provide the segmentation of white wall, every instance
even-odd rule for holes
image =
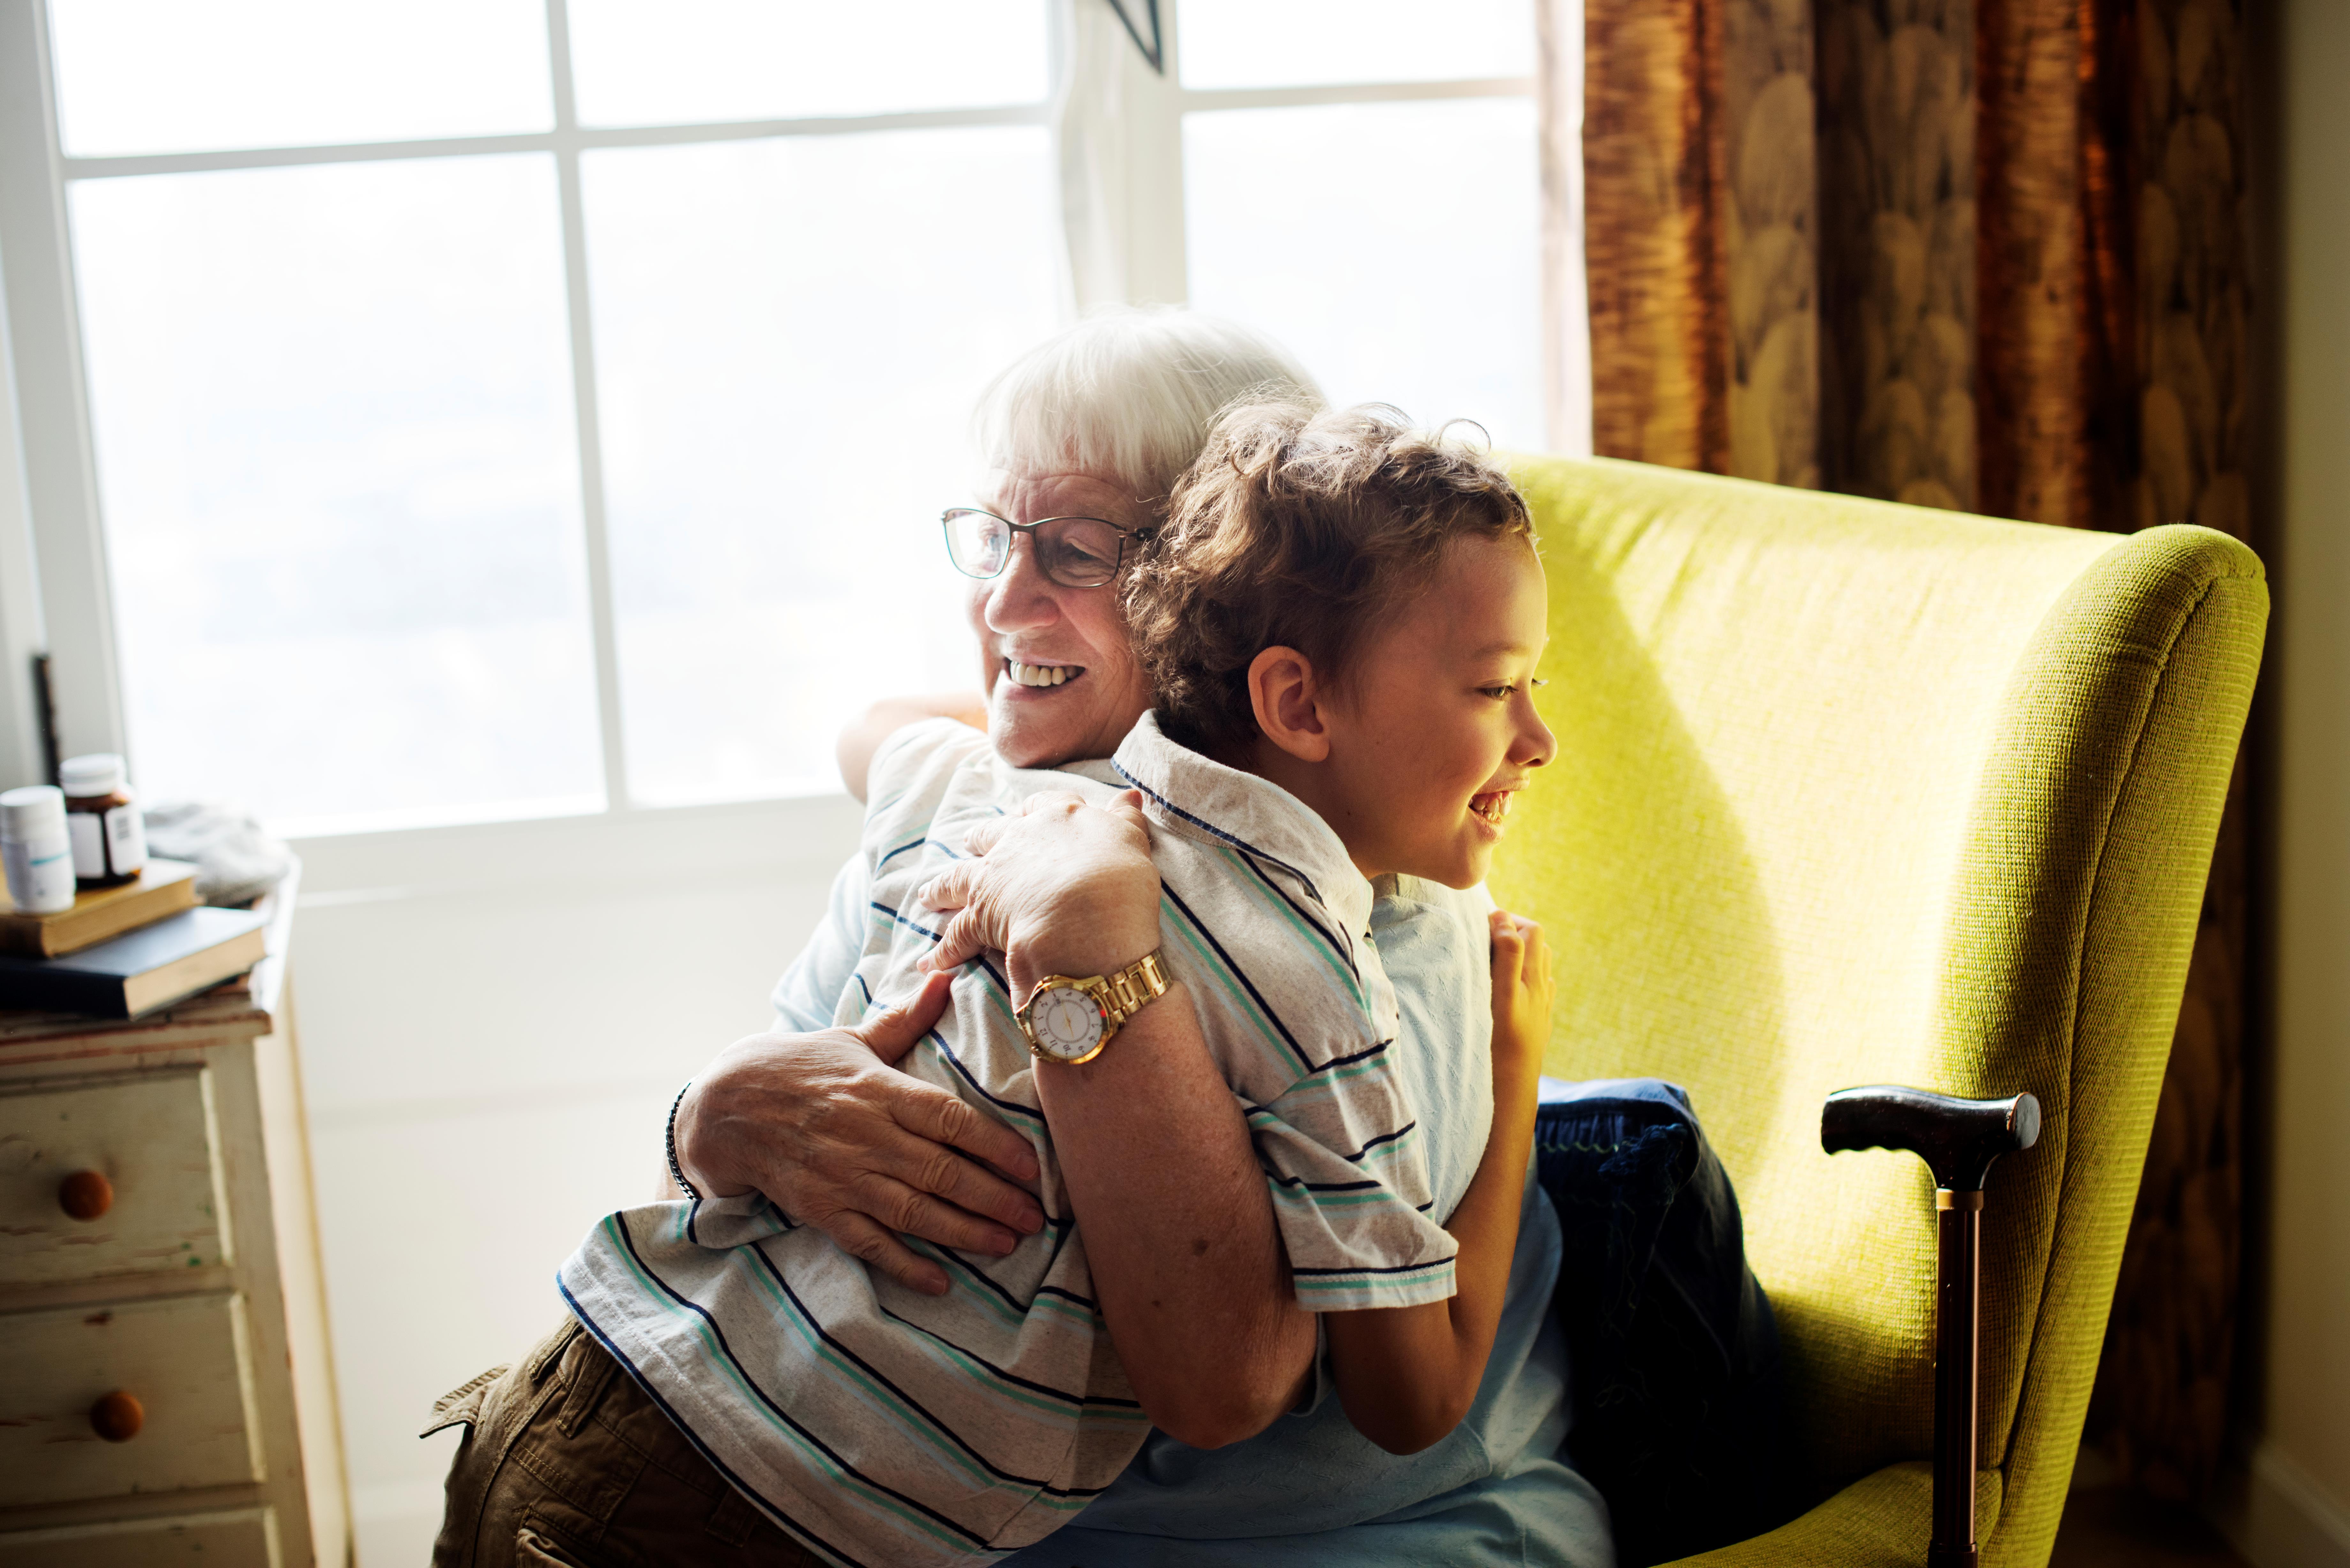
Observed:
[[[2282,90],[2281,198],[2282,523],[2272,568],[2278,601],[2267,675],[2280,732],[2272,1211],[2264,1438],[2255,1457],[2249,1501],[2235,1527],[2245,1553],[2263,1568],[2350,1568],[2350,1204],[2343,1201],[2350,1142],[2350,6],[2338,0],[2288,0],[2275,10]]]
[[[676,1088],[728,1042],[768,1024],[767,991],[817,920],[832,873],[854,847],[859,812],[844,797],[308,841],[291,971],[308,1109],[342,1422],[362,1568],[420,1563],[428,1556],[455,1434],[417,1440],[434,1398],[483,1369],[515,1359],[561,1320],[553,1272],[601,1214],[650,1198],[660,1168],[662,1119]]]

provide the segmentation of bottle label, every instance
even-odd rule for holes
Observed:
[[[45,842],[28,843],[13,840],[0,841],[0,854],[5,854],[6,885],[16,910],[28,914],[57,914],[72,908],[75,895],[75,870],[72,855],[65,841],[52,837]]]
[[[76,811],[68,813],[67,821],[71,845],[72,869],[77,877],[86,879],[98,879],[108,876],[103,827],[99,813]]]
[[[132,875],[141,870],[148,860],[142,815],[135,803],[113,808],[105,813],[106,854],[110,874],[120,876]]]

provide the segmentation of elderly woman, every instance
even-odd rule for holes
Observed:
[[[1564,1349],[1545,1307],[1558,1264],[1558,1225],[1529,1175],[1504,1316],[1470,1416],[1434,1448],[1398,1458],[1360,1437],[1315,1375],[1316,1322],[1292,1293],[1249,1131],[1188,1007],[1139,1012],[1117,1050],[1074,1070],[1054,1111],[1054,1143],[1086,1237],[1104,1320],[1155,1432],[1123,1476],[1066,1528],[1008,1561],[1023,1563],[1606,1563],[1605,1509],[1557,1455],[1565,1430]],[[985,695],[885,701],[841,739],[843,777],[859,795],[874,750],[903,723],[946,713],[982,725],[1006,762],[1037,769],[1108,757],[1150,702],[1118,608],[1122,541],[1152,525],[1220,407],[1250,391],[1316,400],[1304,373],[1262,338],[1213,318],[1168,311],[1095,317],[1031,351],[983,394],[975,431],[993,473],[977,498],[995,550],[960,549]],[[899,1010],[854,1030],[828,1027],[857,960],[868,908],[861,858],[837,880],[826,922],[776,989],[777,1030],[734,1044],[681,1094],[671,1116],[671,1169],[705,1195],[755,1192],[905,1285],[943,1293],[946,1274],[906,1241],[1000,1255],[1043,1218],[1019,1184],[1036,1169],[1024,1139],[889,1065],[937,1016]],[[436,1422],[472,1428],[452,1468],[438,1563],[628,1560],[798,1563],[812,1560],[747,1505],[657,1400],[569,1324],[518,1366],[451,1395]],[[1104,811],[1064,806],[1019,818],[988,854],[963,919],[1055,973],[1098,973],[1158,921],[1158,883],[1132,826]],[[1460,948],[1425,935],[1444,920],[1483,922],[1483,908],[1440,888],[1382,884],[1372,931],[1399,997],[1403,1039],[1441,1040],[1484,1015],[1474,976],[1426,956]],[[1403,1052],[1438,1190],[1459,1190],[1484,1151],[1491,1096],[1435,1072],[1443,1053]]]

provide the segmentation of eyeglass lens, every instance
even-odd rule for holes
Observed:
[[[944,514],[945,534],[951,561],[958,570],[974,577],[986,578],[999,575],[1007,561],[1012,535],[1009,527],[1000,519],[978,511],[952,510]]]
[[[1049,579],[1066,587],[1103,587],[1114,579],[1121,558],[1124,536],[1115,526],[1096,518],[1066,517],[1045,520],[1017,531],[1030,533],[1039,567]],[[973,577],[989,578],[999,575],[1008,564],[1014,525],[977,510],[957,509],[947,513],[944,521],[951,558],[959,570]]]

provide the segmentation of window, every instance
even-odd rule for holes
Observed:
[[[86,737],[127,743],[150,796],[230,795],[295,834],[681,805],[831,790],[830,736],[876,691],[968,683],[957,584],[936,561],[936,512],[969,492],[962,421],[985,377],[1083,299],[1181,299],[1257,324],[1295,349],[1336,400],[1388,400],[1419,420],[1475,419],[1503,445],[1541,445],[1533,13],[1529,0],[1189,0],[1165,5],[1167,75],[1145,67],[1097,0],[910,0],[853,7],[806,0],[418,0],[400,7],[260,0],[54,0],[9,43],[48,97],[63,333],[22,329],[41,282],[9,278],[21,403],[63,396],[88,412],[79,457],[26,421],[52,629],[62,664],[104,670],[102,704],[63,682]],[[1088,97],[1116,88],[1123,119],[1109,203],[1074,202],[1068,157]],[[1107,286],[1069,258],[1109,211],[1125,212],[1128,265]],[[82,582],[50,547],[61,495],[79,496],[96,568]],[[41,218],[20,177],[0,207],[11,275]]]
[[[411,8],[55,0],[57,116],[126,716],[145,786],[156,795],[230,792],[296,829],[656,805],[829,788],[829,735],[865,691],[955,679],[951,587],[884,567],[931,548],[935,509],[962,493],[960,416],[983,377],[1056,319],[1042,0],[946,0],[879,7],[734,3],[659,9],[592,0],[552,12],[536,0],[452,0]]]

